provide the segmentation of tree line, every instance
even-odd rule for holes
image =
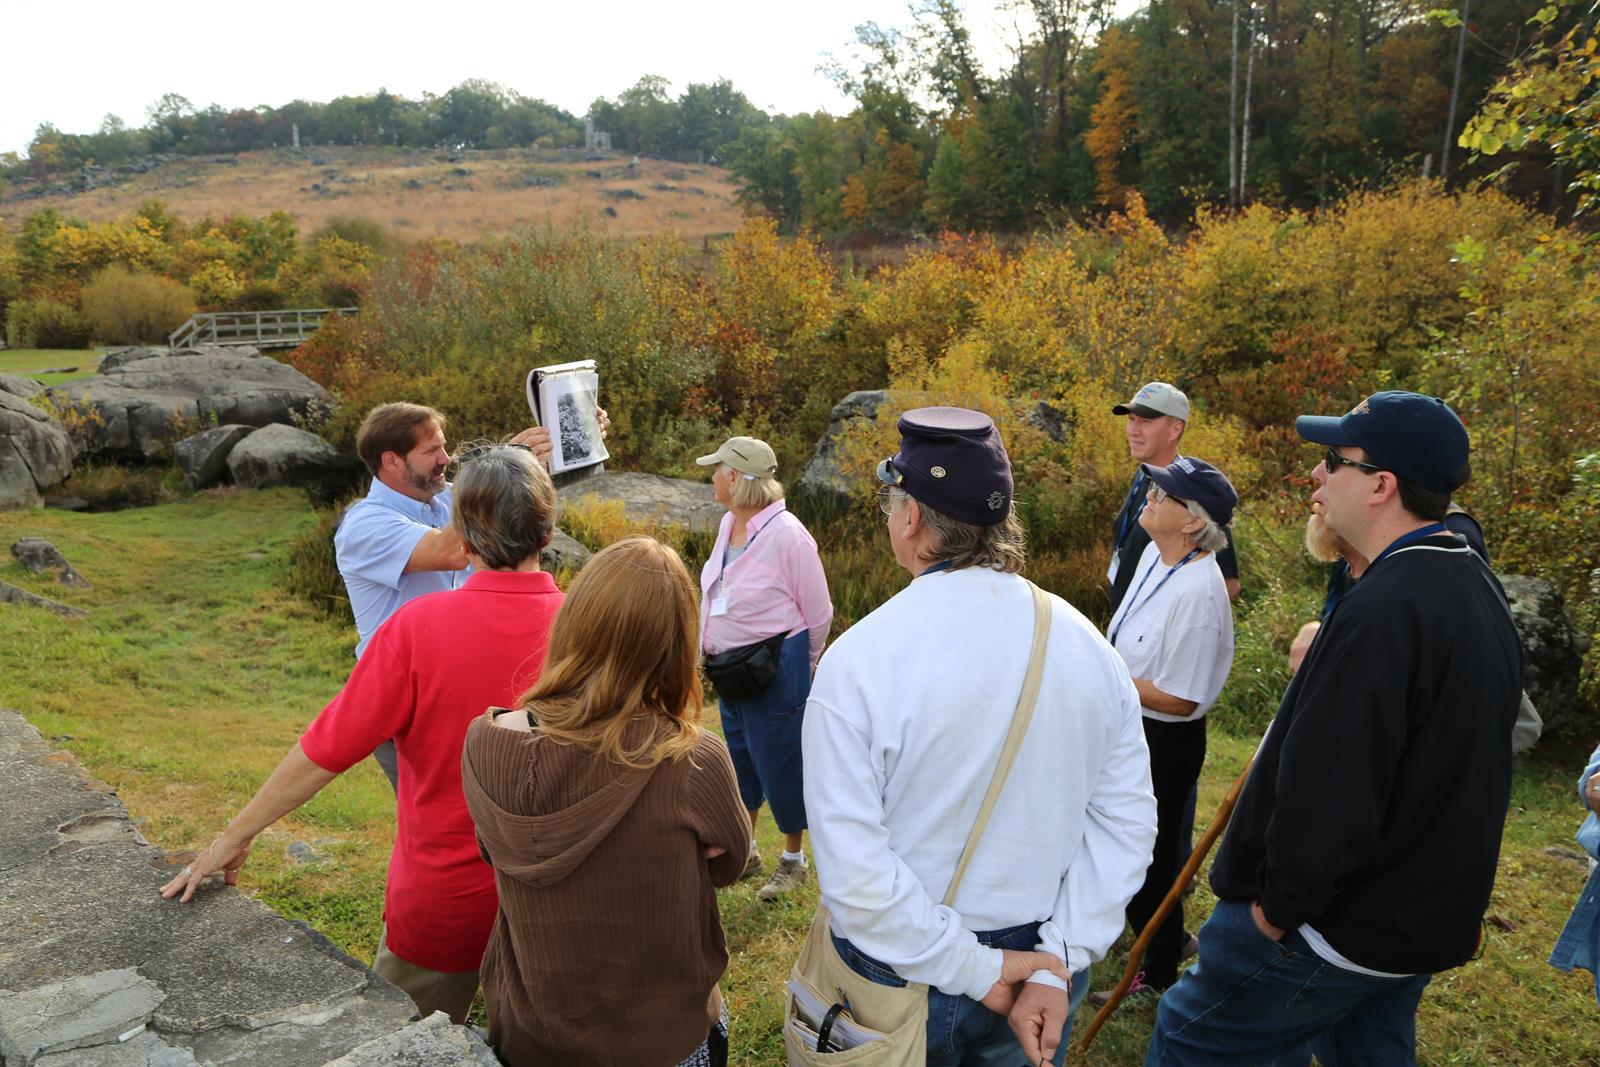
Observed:
[[[859,26],[851,52],[825,70],[855,102],[848,114],[768,115],[725,80],[691,85],[674,97],[666,80],[649,74],[613,99],[597,98],[588,112],[618,151],[725,163],[734,172],[746,205],[777,220],[783,232],[905,234],[941,231],[1015,232],[1054,224],[1070,214],[1118,208],[1133,189],[1165,223],[1184,223],[1200,204],[1317,206],[1402,176],[1510,176],[1520,194],[1558,212],[1575,206],[1567,188],[1593,189],[1588,132],[1600,75],[1589,41],[1595,11],[1571,0],[1454,0],[1460,7],[1430,10],[1424,0],[1153,0],[1126,18],[1112,19],[1112,0],[1011,0],[1018,27],[1006,62],[990,70],[979,59],[958,0],[917,0],[907,27]],[[490,82],[470,81],[415,102],[390,93],[227,111],[168,94],[149,108],[147,125],[133,130],[111,115],[95,134],[66,134],[42,125],[23,159],[0,155],[0,173],[50,174],[92,162],[109,166],[153,152],[209,154],[287,145],[297,124],[303,144],[490,148],[582,145],[583,122],[568,112]],[[1564,141],[1529,116],[1530,99],[1565,123]],[[1548,90],[1509,89],[1544,72]]]
[[[40,125],[23,156],[0,152],[0,175],[48,176],[88,165],[117,166],[157,153],[200,155],[244,152],[292,145],[297,127],[302,146],[329,145],[440,148],[572,147],[584,144],[584,120],[556,106],[487,81],[468,80],[444,93],[413,101],[381,89],[369,96],[341,96],[325,103],[296,100],[282,106],[226,109],[216,104],[201,109],[179,94],[166,94],[148,108],[144,127],[129,127],[118,115],[107,115],[96,133],[66,133],[49,124]],[[765,125],[771,119],[726,80],[691,84],[674,98],[666,79],[648,75],[613,99],[595,99],[589,112],[617,150],[697,160],[712,156],[748,126]]]
[[[1128,17],[1111,20],[1107,0],[1017,0],[1030,29],[1018,35],[1001,70],[984,70],[957,0],[923,0],[909,29],[860,26],[853,61],[832,72],[857,103],[850,115],[797,115],[743,133],[728,154],[748,200],[797,230],[909,233],[931,230],[1019,231],[1059,221],[1066,213],[1118,207],[1132,189],[1166,222],[1186,221],[1199,203],[1238,205],[1251,199],[1302,207],[1321,206],[1355,189],[1415,174],[1453,179],[1488,170],[1456,141],[1490,88],[1534,54],[1541,29],[1565,31],[1587,16],[1578,5],[1543,5],[1537,0],[1459,0],[1461,8],[1432,11],[1418,0],[1153,0]],[[1563,178],[1534,150],[1522,158],[1519,193],[1539,193],[1545,207],[1562,207]]]

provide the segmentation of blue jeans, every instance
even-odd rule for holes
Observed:
[[[724,735],[736,773],[740,793],[746,809],[753,812],[769,801],[775,822],[782,833],[797,833],[808,828],[803,797],[803,772],[801,741],[804,708],[811,684],[808,631],[803,630],[782,641],[776,677],[758,696],[744,700],[718,699]]]
[[[1313,1050],[1325,1067],[1376,1064],[1392,1067],[1415,1064],[1415,1013],[1430,974],[1390,980],[1364,976],[1327,963],[1313,952],[1297,929],[1275,942],[1256,928],[1249,903],[1220,901],[1200,932],[1200,959],[1161,998],[1145,1065],[1216,1065],[1222,1067],[1306,1064]]]
[[[928,990],[927,1067],[1038,1067],[1026,1064],[1019,1042],[1006,1019],[969,997],[946,994],[932,988]],[[850,941],[830,932],[834,946],[849,968],[859,975],[883,986],[904,987],[907,983],[891,967],[861,952]],[[1035,922],[1001,930],[975,933],[980,942],[989,947],[1027,951],[1035,950],[1040,923]],[[1089,988],[1089,967],[1072,975],[1069,1009],[1060,1044],[1051,1062],[1058,1067],[1065,1061],[1074,1014]]]

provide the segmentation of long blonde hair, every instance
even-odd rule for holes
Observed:
[[[518,706],[531,712],[539,736],[593,750],[607,759],[640,769],[689,754],[700,739],[701,686],[698,671],[699,617],[696,586],[675,550],[649,537],[631,537],[612,544],[593,557],[574,580],[551,628],[546,662],[538,682],[521,697]],[[625,738],[634,721],[656,716],[671,729],[652,731],[630,749]]]

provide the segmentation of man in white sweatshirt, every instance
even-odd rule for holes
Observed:
[[[884,985],[929,985],[928,1065],[1063,1061],[1072,1013],[1088,987],[1087,966],[1104,955],[1121,931],[1125,906],[1141,884],[1155,838],[1156,810],[1137,694],[1124,664],[1089,621],[1055,596],[1042,685],[1031,724],[951,907],[941,902],[998,762],[1023,682],[1035,627],[1022,529],[1012,511],[1013,474],[998,432],[987,415],[958,408],[923,408],[900,418],[901,451],[879,466],[880,500],[896,562],[913,576],[911,584],[836,640],[821,660],[806,710],[802,749],[808,772],[804,791],[823,901],[830,913],[834,945],[855,973]]]

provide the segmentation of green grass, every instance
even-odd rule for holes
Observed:
[[[0,349],[0,373],[16,374],[33,378],[47,385],[51,385],[93,375],[105,353],[105,349],[70,350],[48,349]],[[40,371],[71,367],[70,371],[50,373]]]
[[[302,494],[287,490],[249,493],[223,490],[149,508],[94,514],[31,511],[0,514],[0,537],[42,536],[52,540],[96,587],[69,590],[0,556],[0,579],[88,610],[89,618],[74,622],[32,609],[0,604],[0,705],[16,708],[117,790],[150,839],[173,850],[203,845],[243,803],[348,675],[354,641],[352,625],[313,610],[287,591],[289,546],[316,521]],[[1581,814],[1571,783],[1593,744],[1585,726],[1554,735],[1519,761],[1491,913],[1515,925],[1509,932],[1491,928],[1482,959],[1434,980],[1424,998],[1419,1021],[1419,1055],[1424,1064],[1600,1064],[1600,1021],[1587,972],[1560,974],[1543,963],[1585,878],[1582,865],[1545,854],[1547,846],[1569,847]],[[287,916],[308,921],[356,957],[370,961],[378,934],[385,867],[393,836],[393,799],[370,760],[346,773],[305,808],[263,835],[243,876],[244,888]],[[733,1021],[733,1062],[744,1065],[781,1064],[782,988],[816,901],[814,880],[792,899],[772,907],[755,900],[756,881],[721,893],[722,915],[732,958],[724,983]],[[1213,724],[1201,791],[1202,829],[1255,745],[1245,726],[1223,717]],[[1105,1066],[1141,1063],[1154,1008],[1123,1007],[1102,1031],[1090,1055],[1069,1062]],[[306,840],[329,859],[303,866],[284,855],[291,841]],[[1188,926],[1197,929],[1213,902],[1203,884],[1187,903]],[[1125,942],[1095,971],[1095,986],[1110,986],[1121,969]],[[770,865],[781,844],[771,819],[763,815],[758,834]]]

